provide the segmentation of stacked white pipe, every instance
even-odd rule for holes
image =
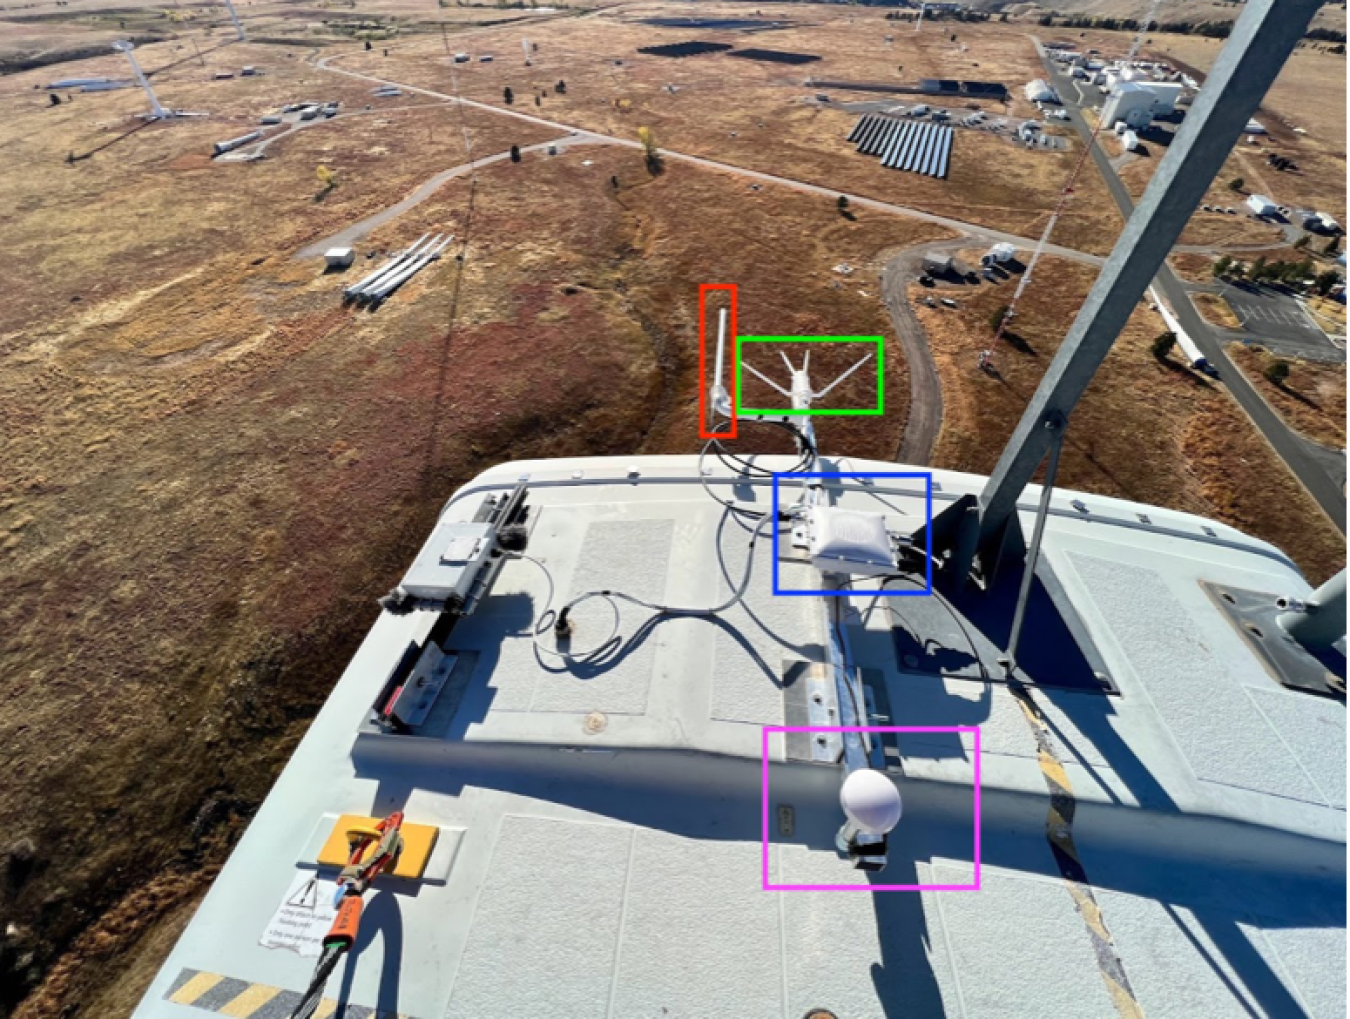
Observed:
[[[377,306],[400,286],[433,260],[437,259],[454,238],[451,234],[442,240],[439,237],[413,258],[407,260],[394,272],[356,296],[358,303]]]
[[[408,248],[395,254],[379,268],[359,281],[344,288],[343,293],[344,301],[356,300],[364,293],[375,286],[401,268],[406,265],[422,251],[429,247],[440,239],[440,234],[429,242],[430,233],[424,235]]]

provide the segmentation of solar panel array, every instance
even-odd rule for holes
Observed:
[[[859,154],[880,157],[883,167],[908,171],[945,179],[949,169],[953,132],[951,128],[924,121],[910,119],[902,120],[880,115],[867,115],[857,122],[846,140],[855,143]]]

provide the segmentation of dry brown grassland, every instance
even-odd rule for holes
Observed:
[[[1208,293],[1194,293],[1189,296],[1204,319],[1215,325],[1230,329],[1237,329],[1241,327],[1241,321],[1225,299],[1220,295]]]
[[[1277,385],[1266,378],[1264,372],[1278,357],[1260,347],[1233,343],[1226,348],[1229,356],[1290,425],[1312,440],[1334,449],[1344,449],[1346,444],[1346,366],[1285,359],[1290,368],[1289,376],[1282,385]]]
[[[1077,139],[1066,152],[1031,152],[985,132],[958,130],[949,178],[945,181],[883,169],[877,159],[857,155],[845,139],[855,120],[839,103],[890,98],[873,93],[837,91],[828,105],[808,101],[815,91],[801,86],[806,77],[911,83],[921,76],[971,77],[1013,84],[1012,105],[983,104],[994,116],[1018,117],[1033,112],[1016,86],[1041,72],[1035,50],[1026,36],[996,25],[944,25],[918,35],[898,29],[876,10],[840,21],[838,8],[792,4],[775,11],[798,23],[797,27],[758,34],[649,26],[630,8],[583,19],[557,19],[529,28],[528,39],[540,48],[525,68],[517,29],[488,29],[474,34],[471,63],[453,65],[438,37],[409,38],[390,48],[388,58],[375,51],[338,57],[335,66],[502,106],[505,88],[512,88],[517,109],[562,123],[634,140],[641,126],[652,128],[660,145],[669,149],[850,192],[1026,236],[1038,236],[1077,160]],[[1122,223],[1098,176],[1084,174],[1074,204],[1060,220],[1055,237],[1057,243],[1105,254]],[[637,53],[639,47],[693,39],[820,55],[818,62],[793,67],[715,54],[676,59]],[[747,16],[741,5],[700,5],[700,16]],[[647,4],[640,17],[688,13],[680,6]],[[495,55],[491,64],[477,62],[482,52]],[[555,93],[558,80],[566,81],[566,95]]]

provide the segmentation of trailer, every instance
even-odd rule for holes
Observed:
[[[337,247],[326,250],[324,254],[325,261],[327,268],[347,268],[353,264],[355,256],[354,248],[349,247]]]
[[[1246,205],[1255,216],[1262,218],[1275,214],[1278,210],[1276,203],[1264,195],[1254,194],[1247,198]]]
[[[1168,329],[1176,338],[1177,347],[1184,353],[1187,363],[1194,369],[1210,373],[1210,367],[1206,358],[1192,339],[1185,331],[1169,307],[1163,300],[1154,287],[1150,287],[1149,293]]]
[[[989,251],[981,257],[981,266],[988,268],[998,264],[1003,264],[1009,262],[1015,257],[1016,251],[1014,245],[1005,242],[993,245]]]
[[[263,133],[259,131],[253,131],[248,134],[224,141],[213,143],[213,155],[218,156],[237,149],[261,138]]]

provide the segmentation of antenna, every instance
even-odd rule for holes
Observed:
[[[134,45],[130,41],[120,40],[112,44],[113,49],[124,54],[128,60],[136,78],[147,94],[151,105],[151,118],[156,119],[167,119],[173,115],[161,106],[139,64],[133,54]]]
[[[730,417],[732,409],[728,392],[722,382],[725,362],[725,349],[728,315],[728,310],[722,307],[719,311],[718,326],[718,337],[713,382],[710,391],[709,403],[714,416]]]
[[[923,2],[920,2],[919,9],[919,15],[915,25],[915,32],[918,33],[921,27],[924,13],[925,13],[927,4]]]
[[[232,0],[225,0],[230,16],[236,30],[238,41],[245,41],[246,38],[244,29],[241,22],[236,13]]]
[[[804,411],[809,410],[815,400],[822,398],[859,368],[872,359],[873,353],[869,352],[821,390],[815,390],[812,386],[809,374],[810,352],[805,353],[801,369],[795,368],[786,354],[780,351],[781,356],[791,375],[790,389],[785,389],[748,363],[743,363],[742,367],[780,393],[790,399],[793,410]],[[799,434],[798,442],[812,449],[817,448],[813,420],[808,414],[802,423],[795,426]],[[777,414],[747,415],[751,418],[777,418]],[[721,341],[719,337],[719,363]]]

